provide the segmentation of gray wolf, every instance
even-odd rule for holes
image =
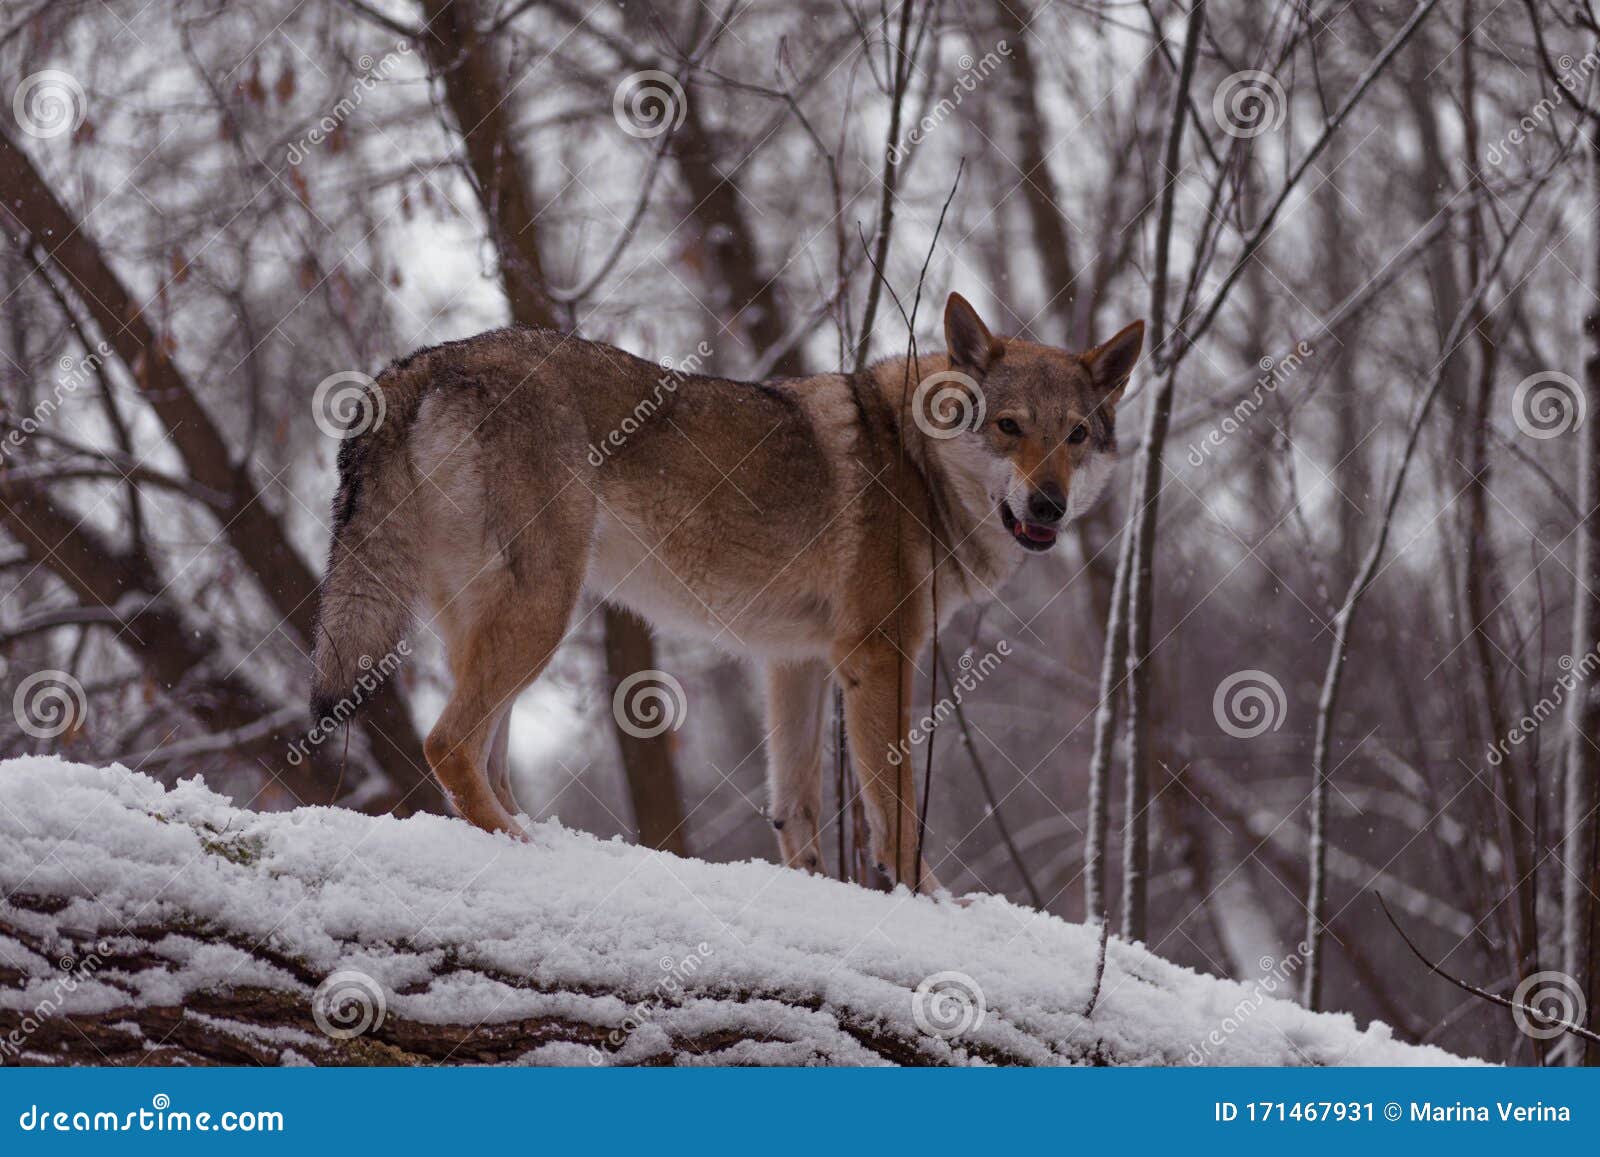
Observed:
[[[461,817],[487,830],[521,835],[508,782],[507,747],[511,705],[551,660],[585,593],[630,608],[662,632],[695,632],[762,664],[766,690],[771,818],[785,863],[820,871],[821,773],[829,682],[843,688],[846,726],[876,865],[892,879],[931,893],[939,883],[918,859],[913,761],[890,758],[909,730],[913,663],[934,627],[967,602],[991,597],[1029,555],[1047,551],[1105,487],[1116,455],[1115,408],[1143,345],[1142,321],[1081,354],[992,334],[966,299],[952,293],[943,315],[947,352],[883,360],[861,372],[752,383],[669,370],[615,348],[557,332],[513,327],[422,350],[392,363],[377,380],[384,420],[341,443],[329,562],[321,594],[311,703],[320,716],[425,613],[443,638],[455,689],[424,747],[431,768]]]

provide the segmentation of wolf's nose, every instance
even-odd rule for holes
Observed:
[[[1029,520],[1037,523],[1050,524],[1060,521],[1066,513],[1066,497],[1060,486],[1052,482],[1047,482],[1031,493],[1028,499],[1027,506]]]

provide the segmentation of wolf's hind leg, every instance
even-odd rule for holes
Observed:
[[[581,558],[565,574],[555,560],[541,569],[537,582],[514,582],[509,573],[497,576],[487,589],[473,592],[474,615],[461,625],[461,608],[456,608],[457,625],[447,641],[455,687],[442,715],[425,741],[425,753],[448,798],[464,819],[486,830],[522,834],[513,816],[504,752],[509,739],[509,713],[518,694],[542,672],[562,640],[581,585]]]
[[[471,823],[492,832],[522,833],[508,805],[509,790],[502,796],[491,774],[495,742],[502,727],[509,727],[509,709],[518,694],[539,675],[561,640],[572,603],[557,607],[538,599],[531,603],[503,605],[481,616],[461,642],[452,641],[451,663],[456,685],[446,708],[424,744],[429,763],[456,810]]]
[[[424,584],[443,632],[455,688],[423,747],[431,768],[461,817],[486,830],[522,834],[514,818],[505,758],[510,710],[518,694],[541,673],[563,639],[583,581],[597,508],[592,488],[574,479],[569,461],[581,461],[581,454],[541,427],[494,415],[477,391],[463,390],[431,393],[419,414],[413,440],[413,468],[423,481],[415,488],[424,526]],[[570,428],[551,415],[544,415],[558,432]]]
[[[817,872],[825,871],[819,837],[821,806],[822,733],[827,681],[826,666],[820,662],[772,663],[766,669],[766,697],[767,701],[769,809],[785,864]]]
[[[504,708],[490,744],[488,759],[488,767],[491,786],[497,798],[505,809],[514,816],[519,811],[512,788],[509,755],[510,720],[514,702]]]

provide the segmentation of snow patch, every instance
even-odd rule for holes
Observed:
[[[602,1054],[582,1045],[546,1043],[521,1055],[528,1064],[628,1063],[652,1058],[677,1038],[716,1041],[703,1058],[713,1063],[882,1063],[864,1043],[880,1028],[916,1043],[918,1060],[974,1064],[999,1056],[1043,1064],[1065,1063],[1279,1065],[1398,1065],[1462,1063],[1441,1049],[1403,1044],[1380,1022],[1360,1030],[1350,1016],[1321,1014],[1167,962],[1136,945],[1112,941],[1103,994],[1092,1018],[1081,1015],[1094,971],[1096,932],[990,896],[964,907],[898,892],[885,895],[761,862],[713,865],[572,832],[552,821],[531,826],[527,844],[484,833],[458,820],[422,815],[400,820],[317,806],[266,815],[238,809],[195,777],[171,787],[117,765],[101,769],[42,755],[0,762],[0,890],[71,899],[53,921],[113,943],[132,929],[169,921],[226,933],[204,941],[173,934],[158,943],[165,966],[128,974],[90,973],[62,1000],[64,1012],[101,1013],[140,1004],[181,1005],[189,992],[246,987],[305,991],[304,975],[356,969],[377,981],[389,1012],[419,1023],[498,1024],[547,1015],[617,1031],[618,1049]],[[0,960],[29,979],[0,993],[0,1007],[24,1009],[49,979],[51,960],[0,937]],[[973,985],[952,1032],[918,987],[938,973],[959,973]],[[6,905],[3,918],[25,936],[43,932],[40,922]],[[262,963],[257,943],[295,969]]]

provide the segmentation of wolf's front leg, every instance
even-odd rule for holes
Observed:
[[[826,871],[820,845],[822,747],[825,700],[828,684],[826,665],[819,662],[769,663],[766,674],[769,811],[785,864],[815,872]]]
[[[911,667],[891,643],[873,637],[852,647],[840,646],[836,654],[837,675],[845,689],[846,724],[853,762],[865,800],[872,853],[879,867],[890,879],[928,895],[941,887],[924,862],[918,873],[918,823],[913,766],[903,742],[908,734],[912,688]]]

